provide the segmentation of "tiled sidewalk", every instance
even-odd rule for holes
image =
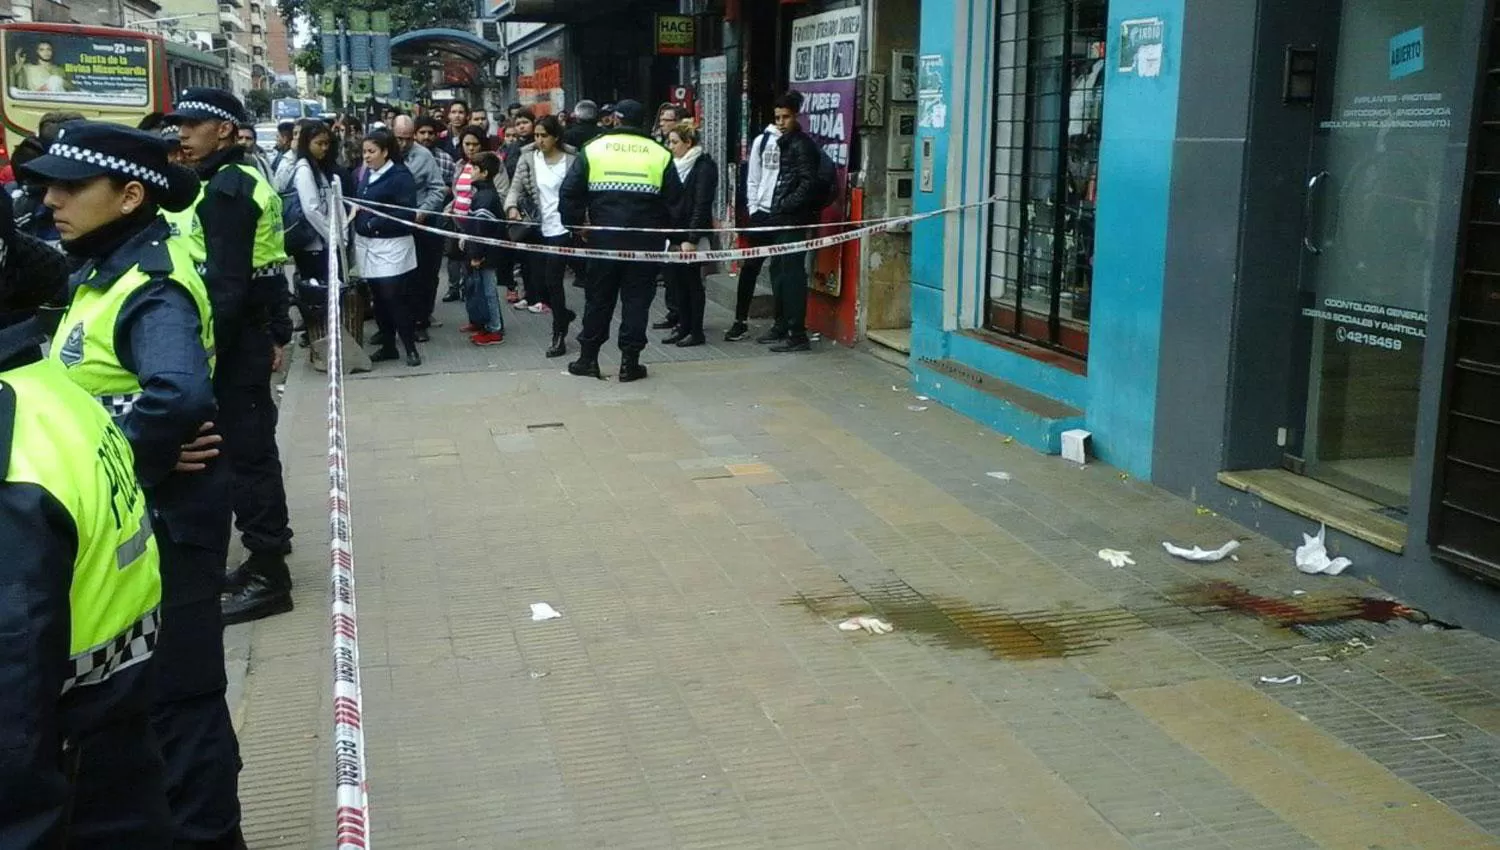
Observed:
[[[1358,597],[1379,592],[1355,579],[1300,576],[1284,548],[1103,466],[1078,467],[1039,456],[905,391],[903,374],[860,353],[824,348],[810,355],[773,356],[749,342],[648,353],[651,379],[630,385],[569,378],[542,356],[547,319],[515,316],[506,345],[482,350],[460,346],[450,310],[421,371],[389,366],[347,383],[361,636],[375,846],[398,848],[510,847],[1273,848],[1500,848],[1500,645]],[[244,789],[252,848],[329,846],[331,839],[323,377],[303,370],[290,381],[281,434],[298,529],[298,611],[253,626],[243,715]],[[1199,566],[1166,557],[1162,540],[1213,547],[1239,535],[1239,562]],[[897,631],[881,636],[838,631],[837,621],[864,612],[890,619]],[[1137,565],[1114,570],[1094,554],[1105,547],[1132,551]],[[563,619],[532,623],[528,605],[547,601]],[[1300,685],[1260,682],[1296,674]]]

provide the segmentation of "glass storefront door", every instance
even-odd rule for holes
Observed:
[[[1297,343],[1307,354],[1304,430],[1289,444],[1290,464],[1307,475],[1385,505],[1399,517],[1408,504],[1429,296],[1435,282],[1451,281],[1453,256],[1435,242],[1449,129],[1465,69],[1460,49],[1465,0],[1342,0],[1335,46],[1319,46],[1319,106],[1307,185],[1300,287],[1303,336]]]

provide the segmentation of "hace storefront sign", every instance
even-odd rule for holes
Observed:
[[[655,39],[657,55],[668,56],[689,56],[695,54],[695,20],[692,16],[682,15],[658,14],[656,18]]]

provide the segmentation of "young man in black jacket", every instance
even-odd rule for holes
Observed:
[[[815,142],[801,129],[798,119],[803,100],[801,93],[788,92],[775,101],[773,123],[781,135],[776,141],[780,155],[780,167],[772,200],[769,224],[796,227],[773,232],[772,244],[786,244],[806,240],[808,232],[806,228],[816,222],[819,212],[819,183],[818,176],[821,154]],[[776,352],[797,352],[810,350],[805,324],[808,276],[805,252],[773,256],[769,262],[773,293],[780,320],[756,341],[770,346]]]

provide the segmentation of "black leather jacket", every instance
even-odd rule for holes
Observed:
[[[813,196],[817,190],[818,176],[821,154],[814,140],[798,127],[782,134],[776,143],[780,151],[780,168],[771,205],[771,223],[781,225],[812,224],[819,214],[818,199]]]

